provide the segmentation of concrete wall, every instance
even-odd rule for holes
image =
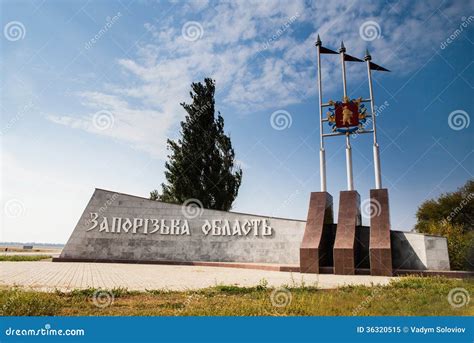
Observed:
[[[433,270],[450,270],[447,243],[447,239],[443,237],[414,233],[396,231],[392,231],[391,237],[393,266],[397,269]]]
[[[96,189],[71,236],[61,254],[60,258],[81,259],[102,259],[148,261],[216,261],[291,264],[299,265],[299,250],[305,227],[305,221],[293,220],[229,212],[202,209],[199,214],[180,205],[170,204],[114,192]],[[391,231],[393,268],[397,269],[434,270],[449,270],[449,263],[446,239],[441,237],[396,231]],[[91,213],[97,213],[111,224],[114,217],[150,219],[154,218],[167,220],[186,219],[189,225],[189,235],[163,235],[158,232],[145,234],[143,228],[138,229],[136,233],[128,232],[118,233],[99,231],[99,226],[87,232],[91,225]],[[262,235],[262,229],[255,235],[253,231],[242,235],[220,235],[204,234],[202,227],[207,221],[216,219],[243,222],[255,220],[263,221],[273,229],[271,235]],[[357,246],[356,268],[368,268],[369,227],[358,227],[356,231]],[[336,225],[331,225],[331,231],[335,234]]]
[[[391,231],[392,265],[394,269],[433,270],[450,270],[449,260],[447,246],[447,239],[442,237],[409,232],[395,231]],[[370,267],[369,262],[369,246],[370,228],[366,226],[360,226],[356,228],[356,251],[355,264],[356,268],[368,269]],[[331,224],[331,229],[327,231],[332,232],[332,242],[333,244],[337,226]],[[332,265],[332,259],[329,264]]]
[[[113,217],[142,218],[148,219],[155,218],[168,220],[177,219],[185,219],[182,205],[170,204],[122,194],[97,189],[91,199],[61,254],[60,258],[78,258],[137,260],[204,261],[222,261],[291,264],[299,263],[299,247],[302,240],[305,225],[304,221],[282,219],[204,209],[199,217],[188,219],[190,235],[162,235],[158,233],[150,234],[121,232],[120,234],[108,232],[99,232],[97,228],[91,231],[86,231],[90,226],[90,213],[101,212],[101,216],[107,217],[110,224]],[[238,219],[242,223],[248,220],[266,220],[272,228],[272,236],[255,236],[252,232],[244,236],[223,236],[203,235],[202,228],[206,220],[218,219],[234,221]]]
[[[447,239],[441,237],[429,235],[424,235],[425,239],[426,263],[426,268],[430,270],[450,270],[449,258],[445,259],[448,252]]]

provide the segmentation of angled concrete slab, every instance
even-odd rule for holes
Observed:
[[[299,250],[303,235],[305,225],[304,221],[206,209],[198,207],[190,207],[162,202],[111,191],[96,189],[63,250],[58,261],[90,260],[101,261],[105,260],[147,262],[152,261],[200,261],[299,264]]]
[[[371,209],[370,230],[369,255],[370,257],[370,267],[371,275],[386,276],[392,276],[392,257],[390,233],[390,219],[389,208],[388,189],[372,189],[370,192]]]
[[[312,192],[310,198],[307,220],[302,243],[300,249],[300,270],[304,273],[319,273],[321,261],[331,254],[331,247],[327,239],[330,228],[324,224],[333,224],[333,200],[331,195],[326,192]]]
[[[342,275],[355,275],[355,269],[356,227],[361,224],[360,203],[360,196],[357,191],[341,191],[340,196],[338,221],[335,241],[333,252],[334,260],[334,273]]]

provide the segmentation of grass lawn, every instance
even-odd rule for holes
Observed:
[[[51,256],[47,255],[0,255],[0,261],[38,261],[42,260],[51,259]]]
[[[462,289],[463,295],[474,296],[474,280],[457,280],[438,277],[432,278],[405,277],[386,286],[367,287],[363,286],[352,286],[331,290],[323,290],[311,287],[271,289],[266,287],[265,282],[256,287],[246,288],[231,286],[217,286],[201,290],[180,292],[175,291],[155,290],[144,292],[132,292],[125,289],[101,290],[92,289],[76,290],[67,293],[59,292],[48,293],[10,289],[0,289],[0,314],[5,316],[40,315],[84,316],[118,315],[127,316],[288,316],[322,315],[324,316],[413,315],[427,316],[432,315],[474,315],[474,299],[460,307],[453,307],[448,300],[448,295],[452,289]],[[455,304],[463,299],[458,296]]]

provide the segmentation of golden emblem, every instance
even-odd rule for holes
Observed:
[[[342,101],[337,101],[329,100],[328,105],[333,106],[327,113],[327,119],[333,131],[344,133],[349,133],[354,132],[363,127],[366,120],[366,110],[364,105],[362,104],[363,100],[361,97],[352,100],[348,97],[344,96]]]

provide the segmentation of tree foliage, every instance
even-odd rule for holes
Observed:
[[[215,83],[211,78],[206,78],[203,83],[192,83],[190,95],[192,100],[192,104],[180,103],[187,113],[185,120],[181,122],[181,137],[175,141],[168,139],[168,148],[171,152],[165,165],[165,175],[167,183],[162,185],[161,195],[156,191],[150,192],[150,197],[163,201],[181,204],[190,199],[196,199],[200,201],[204,208],[223,210],[230,210],[235,199],[237,197],[242,178],[242,170],[234,165],[235,154],[232,146],[230,137],[224,133],[224,120],[219,111],[215,117]]]
[[[449,255],[451,268],[457,270],[474,270],[474,180],[469,180],[465,185],[454,192],[443,194],[437,199],[432,199],[427,201],[420,205],[416,214],[418,221],[414,229],[418,232],[443,236],[447,238]]]
[[[447,222],[430,222],[427,226],[427,231],[426,233],[443,236],[447,238],[448,251],[451,269],[456,270],[474,270],[474,248],[474,231],[464,232],[461,226]]]
[[[150,200],[159,200],[160,196],[158,191],[156,190],[154,190],[150,192]]]
[[[418,221],[415,227],[416,231],[421,232],[425,232],[431,222],[448,222],[462,227],[463,231],[472,231],[474,226],[474,180],[469,180],[464,186],[453,192],[443,194],[437,199],[432,199],[425,202],[419,207],[416,216]]]

